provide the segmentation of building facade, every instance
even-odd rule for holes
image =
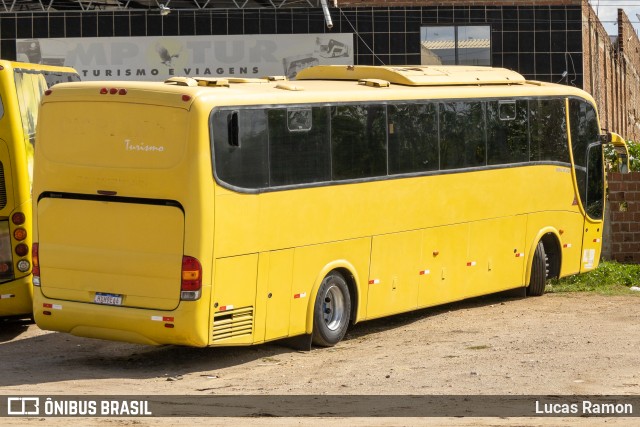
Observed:
[[[612,41],[586,0],[400,1],[372,0],[301,0],[222,0],[206,2],[199,0],[169,0],[166,5],[150,0],[121,2],[117,0],[54,0],[50,2],[24,0],[13,2],[4,1],[0,14],[0,56],[4,59],[24,59],[29,48],[19,47],[32,40],[67,39],[211,36],[222,37],[239,36],[306,35],[347,36],[353,39],[349,60],[356,64],[377,65],[433,64],[467,64],[488,65],[516,70],[529,79],[562,83],[583,88],[593,94],[598,104],[603,127],[635,140],[640,139],[640,73],[640,42],[627,16],[619,10],[617,39]],[[327,3],[328,17],[322,9]],[[319,48],[328,50],[326,43]]]

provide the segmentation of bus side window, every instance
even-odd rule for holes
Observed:
[[[269,133],[269,152],[270,186],[292,185],[330,181],[331,175],[329,130],[329,107],[314,107],[312,108],[297,108],[293,109],[273,108],[268,111]]]
[[[387,123],[385,105],[340,105],[331,107],[331,136],[332,176],[333,180],[343,180],[385,176],[387,172],[387,155],[386,151]]]
[[[534,162],[537,161],[549,161],[560,162],[570,164],[570,159],[567,138],[567,128],[565,110],[565,102],[563,98],[557,99],[538,99],[529,101],[530,141],[530,160]]]
[[[527,100],[511,101],[492,101],[487,103],[487,156],[489,165],[498,165],[527,162],[529,158],[528,135],[528,123]]]
[[[485,103],[481,102],[462,101],[440,102],[440,125],[441,169],[453,169],[482,166],[486,165],[486,131],[484,107]]]
[[[251,109],[247,108],[238,110],[218,110],[213,113],[212,118],[213,149],[216,175],[219,179],[233,186],[250,189],[261,189],[268,186],[268,131],[266,110],[262,108]]]
[[[439,170],[437,107],[437,103],[413,103],[411,104],[389,104],[388,109],[388,138],[389,174],[398,174]]]

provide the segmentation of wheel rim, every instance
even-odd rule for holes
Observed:
[[[345,303],[343,294],[340,289],[335,285],[330,285],[324,294],[322,308],[324,321],[328,329],[332,331],[339,329],[342,324],[345,311]]]

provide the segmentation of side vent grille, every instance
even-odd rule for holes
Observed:
[[[254,312],[253,307],[245,307],[217,313],[214,315],[213,328],[213,342],[244,336],[251,335],[253,328],[253,322]]]
[[[4,173],[4,169],[2,164],[0,161],[0,209],[2,209],[6,206],[7,202],[7,196],[5,180]]]

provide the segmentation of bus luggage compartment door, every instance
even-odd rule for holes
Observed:
[[[184,214],[179,207],[166,205],[131,203],[111,201],[45,197],[38,202],[38,236],[41,273],[41,290],[46,298],[164,310],[174,309],[179,305],[184,231]]]

